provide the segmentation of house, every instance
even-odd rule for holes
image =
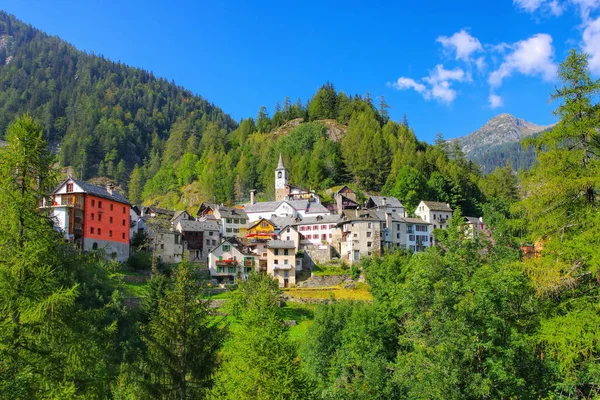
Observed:
[[[478,218],[474,217],[464,217],[466,235],[471,238],[474,238],[478,236],[483,232],[487,237],[491,237],[491,234],[484,223],[482,217]]]
[[[423,220],[432,224],[434,229],[444,229],[448,227],[448,222],[452,217],[453,210],[448,203],[428,201],[421,201],[417,207],[415,215]]]
[[[194,218],[186,211],[176,211],[173,216],[170,220],[171,224],[173,227],[177,226],[178,222],[182,220],[194,220]]]
[[[130,204],[127,199],[115,190],[111,184],[100,187],[68,176],[53,192],[50,199],[41,206],[51,208],[50,214],[56,226],[64,235],[64,239],[74,243],[84,251],[102,249],[108,258],[121,262],[125,262],[129,258],[131,226]]]
[[[388,210],[384,209],[379,210],[374,208],[371,212],[378,217],[379,220],[383,221],[382,232],[382,246],[389,251],[399,248],[406,249],[406,223],[404,218],[399,214],[391,211],[392,209]]]
[[[319,195],[315,191],[302,189],[289,184],[289,174],[283,163],[282,155],[280,153],[278,164],[275,170],[275,189],[276,201],[292,200],[307,200],[313,202],[320,203],[321,200]]]
[[[307,200],[287,200],[283,201],[260,202],[253,204],[247,204],[244,209],[251,223],[263,218],[270,219],[274,216],[298,218],[302,219],[306,217],[311,217],[331,215],[331,212],[321,204]]]
[[[148,207],[143,207],[142,210],[142,216],[148,216],[153,218],[156,217],[161,216],[168,217],[169,219],[174,217],[175,213],[175,211],[170,210],[154,206],[150,206]]]
[[[295,285],[296,281],[295,270],[296,272],[296,249],[293,241],[281,240],[273,240],[268,242],[267,247],[267,265],[266,272],[279,281],[279,286],[285,288]]]
[[[220,229],[218,223],[213,220],[200,221],[190,220],[180,220],[174,229],[181,233],[184,246],[184,250],[189,260],[193,262],[206,262],[208,255],[213,248],[215,248],[220,241]]]
[[[275,225],[270,221],[263,218],[251,225],[248,229],[246,236],[248,246],[252,248],[253,253],[257,255],[259,259],[259,269],[265,271],[267,267],[267,242],[276,238]]]
[[[393,197],[374,196],[370,196],[365,204],[365,209],[372,210],[377,210],[390,212],[395,214],[399,214],[401,217],[405,216],[405,210],[403,205],[397,198]]]
[[[281,240],[290,241],[294,242],[295,249],[300,249],[300,234],[298,230],[297,226],[291,225],[287,225],[279,229],[276,239]]]
[[[130,241],[134,240],[136,234],[140,233],[144,233],[148,230],[146,225],[140,208],[136,206],[131,206],[130,211]]]
[[[181,232],[173,230],[159,230],[157,231],[149,231],[148,234],[151,240],[151,249],[153,256],[157,258],[159,261],[170,264],[177,264],[182,261],[184,252],[184,246]]]
[[[209,253],[208,260],[208,264],[211,277],[218,280],[219,283],[223,283],[234,282],[238,276],[243,279],[247,279],[249,273],[258,266],[258,257],[249,250],[239,239],[235,238],[227,238],[219,244]]]
[[[307,217],[295,223],[294,225],[297,229],[300,235],[300,248],[309,245],[332,244],[333,240],[333,233],[337,228],[337,224],[342,221],[342,216],[337,214],[335,215],[328,215],[324,216],[320,215],[315,217]]]
[[[240,208],[229,207],[208,203],[202,203],[199,208],[196,218],[198,220],[212,216],[220,223],[221,237],[230,237],[245,238],[248,225],[248,217],[244,210]]]
[[[350,261],[350,263],[359,262],[360,258],[383,254],[382,237],[383,225],[385,221],[381,220],[375,213],[368,210],[345,210],[343,216],[343,220],[336,225],[340,228],[340,235],[338,239],[333,241],[338,247],[338,251],[341,259]]]
[[[404,232],[406,248],[416,252],[424,251],[427,247],[431,247],[433,244],[433,238],[431,230],[431,223],[426,222],[419,218],[403,218],[405,223],[406,231]]]
[[[333,193],[334,209],[337,214],[342,214],[344,210],[355,210],[360,208],[360,204],[358,203],[356,193],[352,189],[345,185],[344,186],[333,188]]]

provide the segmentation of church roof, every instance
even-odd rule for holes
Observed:
[[[280,152],[279,158],[278,165],[276,169],[278,170],[281,169],[285,169],[285,167],[283,163],[282,156],[282,155]]]

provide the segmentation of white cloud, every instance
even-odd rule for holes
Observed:
[[[521,9],[530,13],[535,11],[541,7],[545,0],[514,0],[513,3],[514,4]]]
[[[490,108],[495,109],[499,107],[502,107],[504,104],[502,97],[499,96],[491,93],[488,99]]]
[[[456,68],[451,70],[446,70],[442,64],[437,64],[434,70],[430,71],[430,75],[422,79],[432,85],[444,81],[449,81],[454,80],[459,81],[470,80],[469,76],[460,68]]]
[[[488,83],[493,87],[497,87],[501,85],[504,78],[511,76],[515,71],[525,75],[534,76],[541,76],[545,81],[550,81],[555,78],[557,71],[557,67],[553,60],[554,56],[554,50],[552,46],[552,37],[547,34],[536,34],[530,38],[516,43],[510,47],[514,50],[505,56],[503,61],[499,68],[491,73],[488,79]]]
[[[483,48],[479,40],[471,35],[464,29],[463,29],[449,37],[445,36],[439,36],[436,41],[442,44],[444,49],[455,52],[455,59],[458,60],[469,61],[473,53],[483,50]]]
[[[431,91],[426,94],[434,98],[439,101],[447,103],[451,103],[456,97],[457,92],[450,87],[450,82],[446,81],[442,81],[433,85]]]
[[[600,0],[570,0],[574,5],[578,7],[580,12],[581,18],[585,21],[587,21],[591,12],[600,6]]]
[[[421,84],[410,78],[400,77],[397,81],[390,84],[393,87],[398,90],[402,90],[413,89],[420,93],[424,92],[426,89],[425,85]]]
[[[582,50],[590,55],[589,63],[589,67],[592,72],[596,74],[600,74],[600,17],[595,20],[590,22],[586,27],[583,33],[583,37]]]
[[[485,70],[486,66],[485,60],[483,56],[476,59],[475,62],[476,65],[478,70],[481,72]]]
[[[523,11],[531,13],[541,10],[548,12],[553,15],[559,16],[563,13],[564,9],[564,1],[562,2],[558,0],[513,0],[513,4]],[[584,1],[596,1],[594,0],[581,0]],[[569,0],[572,1],[579,1],[577,0]]]

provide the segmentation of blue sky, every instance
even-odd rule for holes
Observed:
[[[507,112],[541,125],[555,122],[552,111],[556,106],[547,100],[556,82],[556,68],[571,48],[577,47],[593,54],[591,66],[596,74],[600,73],[600,0],[530,0],[385,2],[337,1],[272,2],[228,1],[131,2],[113,1],[3,1],[0,7],[36,27],[66,40],[81,49],[152,71],[203,96],[238,119],[256,115],[260,106],[265,105],[272,113],[275,103],[287,96],[306,100],[327,80],[348,94],[370,93],[372,97],[385,96],[392,118],[400,121],[404,113],[420,139],[431,142],[439,131],[447,138],[461,136],[475,130],[496,114]]]

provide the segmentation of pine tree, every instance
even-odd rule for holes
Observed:
[[[179,264],[173,273],[171,281],[164,290],[164,297],[154,300],[156,309],[149,311],[149,322],[142,327],[142,339],[147,348],[139,363],[140,373],[138,377],[141,391],[151,398],[187,399],[192,398],[203,398],[212,383],[212,376],[216,363],[216,356],[223,337],[222,332],[209,317],[207,301],[202,299],[203,289],[194,275],[192,265],[186,260]]]
[[[215,378],[215,385],[211,397],[215,399],[253,399],[257,400],[288,399],[311,399],[309,386],[297,360],[297,352],[280,315],[278,282],[265,274],[251,273],[247,282],[241,282],[238,290],[230,301],[230,307],[232,314],[240,318],[241,325],[225,347],[223,363]]]
[[[131,174],[130,175],[130,179],[128,187],[128,192],[129,196],[128,197],[129,201],[133,204],[140,204],[141,200],[141,196],[143,188],[143,179],[142,172],[138,165],[136,164]]]

